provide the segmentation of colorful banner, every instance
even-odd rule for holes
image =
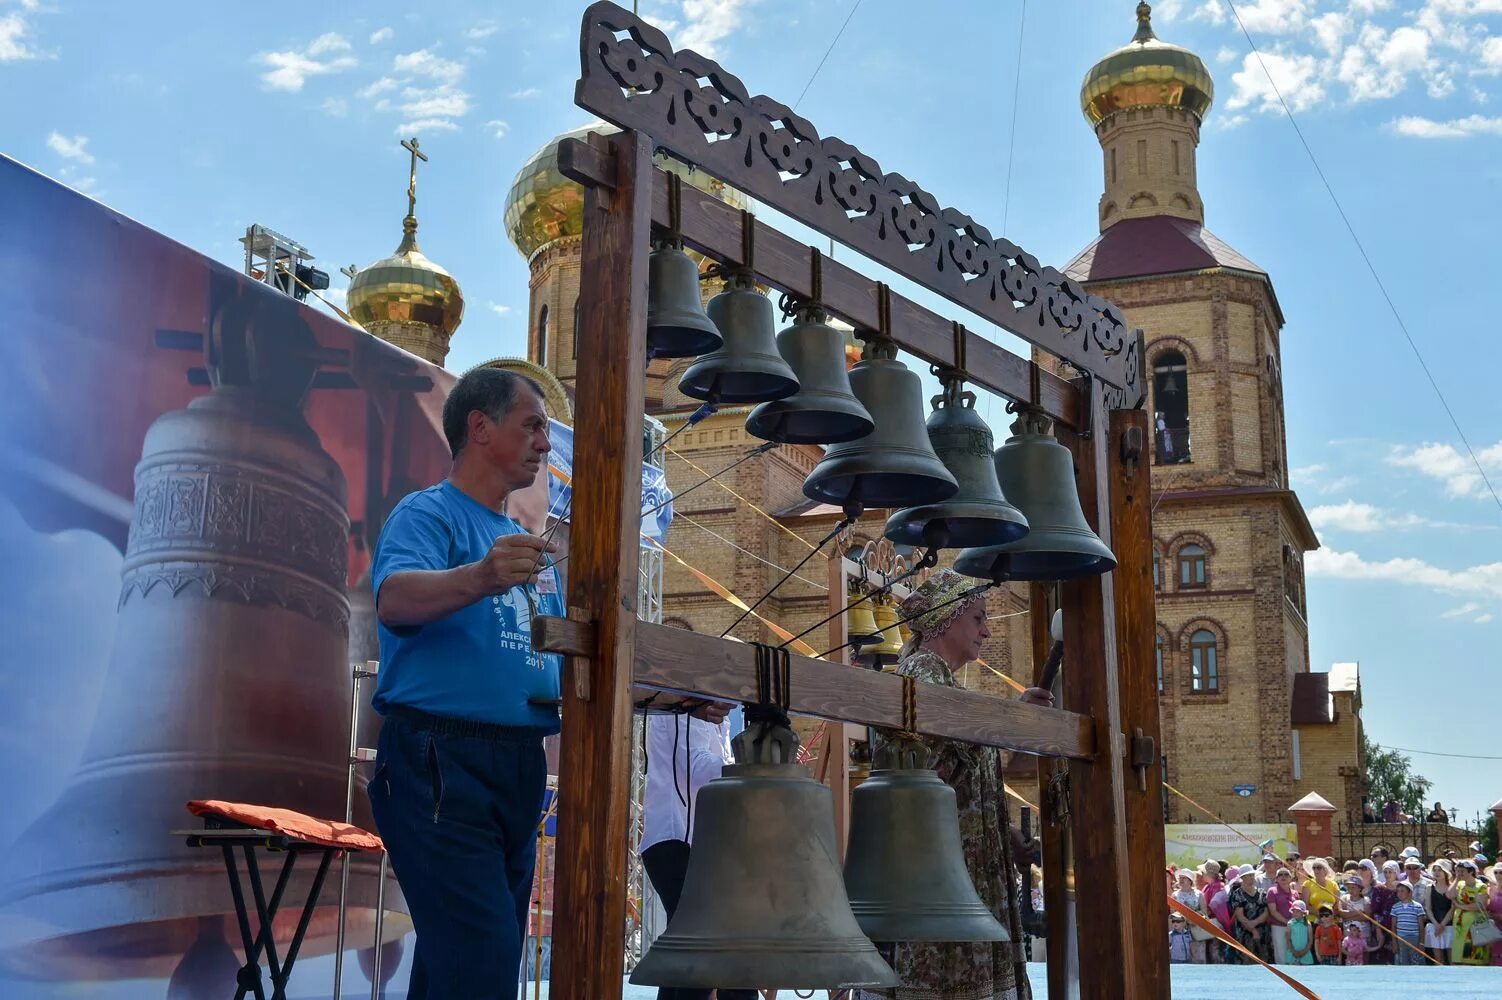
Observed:
[[[571,511],[571,481],[573,477],[573,462],[574,432],[572,427],[557,420],[551,420],[549,435],[552,450],[548,457],[549,465],[563,475],[549,474],[549,510],[554,515]],[[644,464],[642,468],[642,535],[654,541],[664,541],[673,515],[671,495],[663,470],[657,466]]]
[[[1239,824],[1233,829],[1217,824],[1170,824],[1165,827],[1166,854],[1167,862],[1176,867],[1196,867],[1207,860],[1228,861],[1234,864],[1258,863],[1263,853],[1256,845],[1271,839],[1270,852],[1282,859],[1296,847],[1297,830],[1294,824]]]

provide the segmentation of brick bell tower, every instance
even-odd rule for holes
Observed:
[[[1227,820],[1281,822],[1294,799],[1299,750],[1290,720],[1296,678],[1309,672],[1303,556],[1319,545],[1297,496],[1288,486],[1280,343],[1284,319],[1268,273],[1204,227],[1204,207],[1196,184],[1199,128],[1213,101],[1213,81],[1198,55],[1154,36],[1148,3],[1140,3],[1134,38],[1091,68],[1082,86],[1081,107],[1103,150],[1104,190],[1097,212],[1101,235],[1065,268],[1067,274],[1125,309],[1127,324],[1146,331],[1150,422],[1153,430],[1154,560],[1158,615],[1157,656],[1167,780]],[[1170,822],[1187,819],[1185,804],[1169,796]],[[1336,802],[1339,813],[1359,812],[1360,803]]]

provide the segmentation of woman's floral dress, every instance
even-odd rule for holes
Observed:
[[[1001,753],[998,749],[928,737],[921,738],[934,755],[937,774],[956,791],[961,837],[968,871],[979,895],[1010,934],[1012,942],[946,943],[900,943],[882,948],[903,983],[894,991],[861,992],[862,1000],[1030,1000],[1032,994],[1027,979],[1020,914],[1019,883],[1013,864],[1007,805],[1003,788]],[[900,661],[896,672],[925,682],[957,687],[950,665],[933,652],[919,650]]]

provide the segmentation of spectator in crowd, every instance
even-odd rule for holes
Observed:
[[[1488,965],[1490,956],[1488,947],[1475,945],[1470,938],[1471,927],[1484,918],[1482,910],[1487,888],[1477,880],[1478,871],[1474,860],[1464,859],[1456,865],[1455,882],[1450,891],[1450,896],[1454,903],[1454,933],[1452,941],[1452,960],[1453,964]]]
[[[1426,920],[1424,943],[1431,957],[1442,964],[1449,964],[1454,930],[1452,922],[1454,910],[1451,894],[1450,863],[1443,858],[1435,861],[1431,867],[1432,884],[1425,898],[1425,912]]]
[[[1425,918],[1424,908],[1413,899],[1413,890],[1411,884],[1405,881],[1395,883],[1396,900],[1391,909],[1392,926],[1396,935],[1394,965],[1417,965],[1424,961],[1422,946],[1422,931]]]
[[[1300,899],[1292,904],[1289,928],[1289,940],[1290,962],[1295,965],[1311,965],[1316,964],[1314,949],[1314,928],[1309,924],[1307,905]]]
[[[1191,956],[1193,942],[1186,924],[1186,920],[1181,914],[1173,913],[1170,918],[1169,940],[1170,944],[1170,963],[1188,963],[1192,961]]]
[[[1280,863],[1275,855],[1266,852],[1262,857],[1260,870],[1256,873],[1255,878],[1256,885],[1259,891],[1268,892],[1276,883],[1276,874],[1280,867]]]
[[[1234,934],[1238,941],[1248,950],[1264,961],[1271,961],[1273,957],[1271,946],[1268,907],[1265,893],[1256,887],[1254,870],[1249,866],[1238,874],[1237,882],[1229,891],[1229,904],[1235,924]]]
[[[1349,966],[1360,965],[1365,965],[1367,954],[1375,947],[1368,941],[1360,921],[1352,921],[1345,924],[1346,935],[1342,942],[1342,948],[1345,958],[1345,964]]]
[[[1222,864],[1222,870],[1224,875],[1218,889],[1209,899],[1209,907],[1217,922],[1228,935],[1233,934],[1235,923],[1229,904],[1229,893],[1231,886],[1235,884],[1241,873],[1239,867]],[[1241,954],[1224,942],[1209,947],[1211,953],[1219,952],[1219,961],[1229,964],[1238,964],[1241,960]]]
[[[1171,897],[1186,908],[1202,916],[1206,915],[1202,893],[1195,888],[1195,873],[1188,869],[1179,869],[1176,876],[1177,887]],[[1195,925],[1189,925],[1187,929],[1191,937],[1189,961],[1194,964],[1203,964],[1206,960],[1207,932]]]
[[[1382,820],[1386,823],[1394,823],[1401,822],[1402,816],[1402,812],[1401,807],[1396,798],[1390,795],[1383,807],[1382,814]]]
[[[1502,931],[1502,864],[1492,867],[1492,876],[1486,896],[1484,911],[1498,929]],[[1489,949],[1491,966],[1502,966],[1502,944],[1492,944]]]
[[[1435,823],[1449,823],[1449,818],[1448,814],[1439,801],[1435,801],[1433,807],[1429,813],[1427,818],[1428,822]]]
[[[1396,862],[1386,859],[1381,866],[1380,873],[1370,892],[1372,904],[1371,915],[1374,921],[1389,932],[1392,928],[1391,917],[1391,908],[1397,899],[1394,887],[1397,881],[1398,867]],[[1373,964],[1391,964],[1392,958],[1390,935],[1378,931],[1379,939],[1382,947],[1370,957]]]
[[[1289,925],[1293,915],[1293,906],[1300,901],[1299,891],[1292,885],[1292,876],[1287,868],[1278,868],[1273,887],[1267,891],[1270,935],[1273,949],[1274,961],[1278,964],[1290,964],[1290,930]]]
[[[1302,856],[1298,850],[1294,849],[1289,851],[1284,860],[1292,875],[1295,884],[1300,886],[1307,875],[1302,866]]]
[[[1364,938],[1370,943],[1376,943],[1378,933],[1368,920],[1371,910],[1371,901],[1366,895],[1364,882],[1358,874],[1347,878],[1345,882],[1346,892],[1342,897],[1337,909],[1337,919],[1349,924],[1353,923],[1360,927]]]
[[[1314,930],[1315,954],[1320,965],[1339,965],[1341,960],[1343,935],[1340,926],[1336,923],[1333,907],[1323,904],[1318,910],[1318,924]]]
[[[1315,858],[1309,863],[1313,876],[1302,883],[1302,898],[1312,911],[1318,913],[1321,908],[1328,906],[1333,911],[1339,897],[1339,888],[1330,876],[1329,866],[1323,858]]]

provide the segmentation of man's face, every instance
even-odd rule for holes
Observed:
[[[543,467],[550,448],[548,419],[541,398],[527,386],[518,388],[512,409],[501,421],[493,421],[481,411],[472,411],[469,416],[469,442],[465,449],[474,448],[505,481],[510,489],[521,489],[531,485]]]
[[[1263,872],[1269,876],[1274,875],[1278,867],[1278,862],[1271,860],[1265,860],[1262,864]]]

